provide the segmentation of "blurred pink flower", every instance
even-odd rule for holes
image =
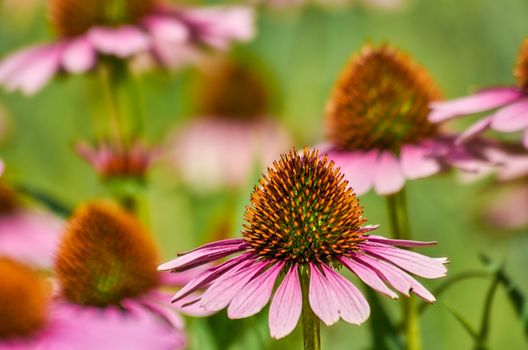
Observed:
[[[75,147],[77,152],[87,163],[91,165],[98,174],[103,178],[120,178],[133,177],[141,179],[144,178],[151,166],[158,156],[159,152],[157,149],[148,146],[136,139],[131,145],[120,145],[114,142],[101,142],[95,145],[91,145],[85,142],[79,142]]]
[[[209,61],[199,93],[199,105],[200,115],[176,132],[169,142],[168,151],[168,159],[174,166],[185,182],[198,191],[207,191],[217,189],[224,186],[233,187],[244,185],[252,174],[262,169],[264,164],[268,164],[289,146],[290,139],[286,131],[268,111],[269,97],[262,77],[241,63],[223,58],[215,61]]]
[[[429,122],[427,118],[431,101],[439,99],[441,94],[433,80],[425,69],[417,64],[406,54],[387,45],[383,45],[378,48],[367,46],[357,55],[353,57],[335,86],[327,107],[326,118],[328,143],[320,147],[340,167],[357,194],[367,193],[373,187],[378,194],[386,195],[398,192],[402,189],[407,179],[416,179],[430,176],[448,168],[454,167],[473,172],[483,171],[491,166],[490,152],[499,152],[496,142],[478,138],[467,144],[455,144],[456,135],[447,133],[441,129],[441,125]]]
[[[514,72],[517,79],[517,86],[488,88],[484,90],[479,91],[473,95],[448,101],[439,102],[435,102],[431,104],[432,111],[428,119],[434,122],[438,122],[453,119],[459,116],[465,116],[497,109],[493,114],[488,115],[472,125],[459,137],[459,141],[466,141],[478,135],[486,130],[491,129],[501,132],[513,132],[524,131],[523,142],[524,146],[528,148],[528,39],[525,39],[522,45]]]
[[[246,207],[243,239],[230,239],[213,242],[182,254],[177,258],[159,266],[159,270],[181,272],[237,253],[241,254],[205,271],[175,294],[172,302],[179,302],[197,290],[206,290],[189,303],[212,313],[227,307],[228,318],[237,319],[251,316],[262,310],[270,300],[269,325],[271,336],[275,338],[285,337],[295,328],[302,311],[303,296],[307,295],[310,308],[328,326],[341,319],[353,324],[361,324],[368,318],[370,310],[367,300],[355,286],[335,270],[342,266],[354,273],[367,285],[393,299],[399,297],[387,284],[408,297],[411,291],[432,304],[436,298],[407,272],[427,278],[445,277],[447,258],[430,258],[396,246],[415,247],[432,245],[436,243],[389,239],[367,234],[378,226],[361,226],[366,220],[362,215],[363,209],[342,175],[326,157],[321,159],[317,151],[310,152],[305,149],[302,154],[292,151],[275,162],[255,188],[251,198],[251,205]],[[284,276],[272,297],[274,287],[280,276]]]
[[[37,92],[57,73],[62,72],[75,74],[84,73],[94,68],[101,56],[112,56],[124,59],[148,52],[162,64],[170,64],[172,60],[181,60],[180,53],[187,57],[191,51],[201,51],[204,46],[221,50],[226,49],[232,41],[246,41],[254,36],[253,14],[250,8],[241,6],[201,8],[183,7],[174,7],[151,0],[127,0],[114,6],[103,0],[92,1],[88,7],[82,0],[50,0],[50,19],[59,37],[54,43],[36,45],[22,50],[4,59],[0,64],[0,83],[10,90],[19,90],[28,95]]]
[[[25,207],[20,202],[18,194],[2,182],[0,182],[0,256],[5,256],[25,263],[44,268],[50,267],[58,242],[63,225],[63,221],[50,213],[32,208]],[[0,175],[4,164],[0,162]]]

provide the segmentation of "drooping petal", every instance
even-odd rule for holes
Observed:
[[[99,51],[105,54],[114,55],[121,58],[126,58],[144,51],[148,50],[150,43],[149,37],[138,28],[131,26],[122,26],[117,28],[101,27],[92,28],[88,33],[88,37],[93,46]]]
[[[523,138],[522,141],[525,148],[528,148],[528,129],[526,130],[525,130],[523,134]]]
[[[373,184],[376,172],[376,163],[378,155],[378,150],[371,150],[373,151],[361,152],[346,152],[332,151],[328,152],[329,159],[334,161],[336,165],[341,168],[341,172],[345,175],[345,179],[349,181],[350,186],[353,187],[355,193],[359,195],[363,194],[369,191]]]
[[[379,277],[376,273],[363,264],[352,259],[342,258],[341,261],[349,270],[355,274],[366,284],[372,288],[384,294],[393,299],[397,299],[398,295],[388,288],[385,284]]]
[[[473,95],[452,100],[443,102],[435,102],[431,104],[432,112],[429,116],[429,120],[433,122],[438,122],[462,115],[472,114],[496,108],[505,105],[523,97],[523,93],[519,89],[508,87],[496,88],[483,90]]]
[[[432,303],[436,301],[435,297],[422,285],[408,274],[395,266],[382,260],[374,258],[368,255],[362,254],[356,254],[353,258],[366,264],[379,274],[377,275],[397,290],[408,297],[411,291],[412,291],[426,301]]]
[[[309,296],[309,302],[313,312],[328,326],[329,326],[335,323],[339,320],[339,306],[338,301],[335,300],[335,296],[329,286],[329,281],[320,271],[317,266],[310,262],[310,273]]]
[[[154,16],[149,16],[143,20],[146,27],[155,39],[170,43],[182,43],[186,42],[190,35],[188,27],[181,22],[174,18],[166,16],[160,16],[152,15]]]
[[[523,99],[518,102],[512,104],[503,108],[498,111],[492,116],[493,120],[491,124],[492,128],[498,131],[505,132],[512,132],[524,129],[528,127],[528,99]]]
[[[269,327],[271,336],[276,339],[279,339],[284,337],[291,333],[295,328],[301,315],[302,307],[302,294],[298,272],[298,267],[294,264],[290,269],[282,282],[278,288],[272,300],[269,312]]]
[[[460,134],[456,140],[457,144],[458,143],[464,142],[473,138],[479,135],[483,132],[490,128],[492,123],[492,117],[487,117],[480,120],[473,124],[461,134]]]
[[[82,73],[91,69],[94,65],[96,61],[96,52],[89,40],[86,37],[82,36],[72,40],[66,46],[62,58],[62,65],[67,72],[74,73]]]
[[[368,302],[359,290],[352,283],[336,272],[324,264],[321,264],[323,271],[326,276],[338,306],[339,314],[343,320],[350,323],[359,325],[365,321],[370,316],[370,308]]]
[[[188,251],[183,252],[178,254],[178,256],[180,256],[206,248],[210,248],[225,247],[239,245],[243,243],[245,241],[242,239],[224,239],[226,240],[213,241],[215,242],[208,243],[201,246]]]
[[[229,305],[232,300],[246,285],[251,279],[265,269],[268,262],[266,261],[263,261],[254,263],[237,271],[231,271],[216,280],[203,294],[200,301],[200,305],[207,311],[215,312],[224,308]]]
[[[403,188],[405,181],[399,163],[394,154],[390,151],[386,151],[380,154],[376,167],[376,173],[374,181],[374,186],[377,193],[383,195],[393,194],[399,191]]]
[[[284,264],[285,263],[277,263],[266,271],[249,282],[240,293],[235,296],[229,305],[227,312],[230,319],[237,319],[251,316],[262,310],[268,302],[271,296],[275,282]]]
[[[162,264],[158,267],[158,270],[163,271],[171,270],[174,271],[182,271],[201,265],[214,261],[240,251],[244,250],[244,244],[229,246],[221,246],[209,248],[201,248],[188,253],[166,263]]]
[[[406,178],[414,179],[426,177],[437,173],[440,171],[441,167],[437,160],[430,157],[428,157],[428,148],[417,145],[404,145],[401,150],[400,161],[402,171]]]
[[[381,243],[385,244],[406,247],[423,247],[436,245],[438,243],[435,241],[429,241],[425,242],[421,241],[406,240],[398,239],[389,239],[382,236],[373,235],[369,235],[367,239],[370,242]]]
[[[416,275],[427,278],[439,278],[445,276],[448,271],[444,265],[448,260],[444,258],[438,259],[431,258],[421,254],[411,251],[389,246],[384,247],[376,245],[377,246],[371,246],[366,243],[362,244],[362,248],[365,252],[373,254],[382,258]]]

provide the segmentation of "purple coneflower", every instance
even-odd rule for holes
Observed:
[[[19,194],[0,179],[0,255],[38,267],[47,268],[51,266],[53,257],[56,250],[63,224],[62,220],[51,214],[45,211],[25,206]],[[0,160],[0,176],[2,172],[3,164]]]
[[[491,129],[502,132],[515,132],[524,131],[523,142],[524,146],[528,148],[528,39],[525,39],[521,47],[514,73],[517,80],[517,86],[497,87],[490,88],[479,91],[473,95],[443,102],[436,102],[431,104],[432,112],[429,117],[430,121],[437,122],[448,120],[460,116],[465,116],[473,114],[497,109],[495,112],[481,119],[466,130],[461,136],[460,140],[465,140],[470,139],[486,130]]]
[[[458,145],[452,141],[457,137],[442,130],[440,125],[427,120],[430,102],[440,99],[441,94],[435,83],[426,70],[412,61],[408,55],[392,47],[385,45],[374,47],[367,45],[351,59],[337,83],[328,103],[326,113],[326,129],[328,144],[323,147],[328,156],[337,163],[358,194],[362,194],[373,188],[378,193],[384,195],[396,193],[402,189],[406,179],[415,179],[431,176],[451,166],[455,166],[472,171],[477,171],[487,163],[486,154],[495,145],[485,140],[478,139],[467,145]]]
[[[160,290],[162,286],[162,276],[156,273],[156,267],[158,260],[157,250],[150,236],[133,216],[116,206],[101,201],[85,205],[75,212],[68,225],[57,253],[55,268],[58,290],[58,300],[88,321],[101,333],[98,337],[107,339],[114,348],[138,348],[137,344],[142,344],[139,348],[170,349],[178,349],[185,346],[186,337],[183,331],[183,319],[174,311],[184,311],[178,306],[172,306],[166,302],[168,296]],[[193,312],[192,308],[186,308],[186,312],[194,315],[201,314],[200,310]]]
[[[164,64],[173,59],[178,60],[179,52],[188,55],[188,50],[197,50],[204,46],[220,49],[225,49],[231,42],[251,39],[253,35],[252,11],[246,7],[215,7],[207,8],[173,7],[156,0],[96,0],[88,2],[79,0],[49,0],[49,16],[58,38],[54,43],[42,44],[21,51],[5,59],[0,65],[0,83],[10,90],[20,90],[26,94],[34,93],[44,86],[58,72],[83,73],[92,69],[101,56],[112,56],[120,58],[127,58],[148,52]]]
[[[198,191],[206,191],[226,187],[236,187],[245,184],[249,177],[256,170],[262,168],[261,164],[269,164],[282,152],[286,150],[289,144],[289,138],[285,130],[269,112],[270,97],[263,80],[263,77],[242,63],[224,58],[209,62],[202,78],[198,93],[198,116],[176,133],[170,143],[168,157],[185,182]]]
[[[399,298],[394,290],[408,296],[412,292],[431,304],[436,298],[408,273],[427,278],[438,278],[446,275],[445,258],[431,258],[396,246],[415,247],[432,245],[436,243],[390,239],[368,234],[378,226],[364,226],[363,209],[344,176],[326,156],[321,158],[316,150],[310,152],[306,149],[300,154],[293,150],[276,161],[251,194],[251,205],[246,208],[243,238],[213,242],[182,254],[177,258],[160,266],[158,270],[183,271],[235,254],[239,255],[207,270],[176,293],[172,302],[179,302],[197,290],[206,290],[190,303],[212,313],[227,307],[228,317],[235,319],[248,317],[261,311],[271,298],[269,325],[271,337],[281,338],[293,331],[302,313],[304,322],[311,319],[318,325],[317,317],[329,326],[341,319],[353,324],[361,324],[368,318],[370,310],[367,301],[358,289],[337,271],[343,267],[355,274],[367,285],[391,298]]]

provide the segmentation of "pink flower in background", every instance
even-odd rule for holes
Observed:
[[[441,125],[428,121],[429,104],[440,98],[441,94],[436,85],[425,69],[413,62],[408,55],[385,44],[376,48],[369,46],[364,47],[360,53],[352,58],[337,83],[329,101],[326,112],[327,142],[322,148],[341,168],[346,178],[354,188],[357,194],[367,193],[373,187],[378,194],[386,195],[398,192],[403,188],[406,180],[428,177],[451,167],[456,167],[467,171],[478,172],[491,166],[490,152],[500,152],[495,142],[483,139],[476,139],[466,145],[453,142],[458,136],[441,130]]]
[[[517,79],[517,86],[503,87],[495,87],[479,91],[473,95],[443,102],[436,102],[431,104],[432,110],[429,119],[434,122],[438,122],[453,119],[459,116],[465,116],[497,109],[493,113],[484,117],[470,127],[460,136],[459,141],[465,141],[489,129],[508,133],[513,132],[524,131],[523,142],[524,146],[528,148],[528,39],[526,39],[522,45],[514,72]]]
[[[148,52],[162,64],[170,64],[173,60],[182,61],[181,55],[188,57],[191,52],[199,52],[205,47],[224,50],[234,41],[245,41],[253,38],[253,14],[249,8],[240,6],[204,8],[172,7],[153,0],[96,0],[89,3],[79,0],[50,0],[49,11],[52,24],[59,38],[52,43],[33,46],[22,50],[4,59],[0,64],[0,83],[10,90],[19,90],[26,94],[33,94],[43,87],[55,74],[62,72],[75,74],[91,71],[102,56],[112,56],[124,59]]]
[[[59,239],[61,231],[63,227],[63,221],[50,213],[41,210],[25,207],[21,202],[19,195],[12,189],[0,181],[0,256],[5,256],[32,265],[44,268],[50,267]],[[0,160],[0,175],[3,168],[3,164]]]
[[[114,142],[101,142],[95,145],[91,145],[85,142],[78,143],[75,148],[77,152],[87,163],[91,165],[98,174],[103,178],[120,178],[133,177],[143,179],[146,175],[152,164],[159,155],[159,151],[142,143],[138,140],[129,145],[120,145]]]
[[[196,291],[205,289],[204,293],[186,303],[213,313],[227,307],[228,317],[234,319],[249,317],[261,311],[271,299],[269,326],[272,338],[281,338],[292,332],[298,322],[302,309],[303,295],[307,295],[310,308],[328,326],[341,319],[353,324],[361,324],[368,318],[370,310],[366,300],[360,291],[337,271],[342,266],[354,273],[367,285],[391,298],[399,298],[393,289],[408,296],[412,292],[431,303],[435,301],[434,296],[408,273],[427,278],[445,277],[447,258],[430,258],[396,246],[415,247],[431,245],[435,243],[389,239],[368,234],[378,226],[361,226],[366,220],[362,215],[362,209],[352,189],[348,186],[343,176],[325,156],[322,160],[317,151],[304,150],[301,155],[294,151],[282,156],[259,182],[251,197],[251,205],[246,208],[243,238],[216,241],[182,254],[177,258],[160,266],[159,270],[182,272],[234,254],[241,254],[203,272],[175,294],[172,302],[180,302]],[[278,279],[281,281],[272,297]]]
[[[277,156],[289,146],[289,137],[286,131],[268,111],[269,96],[261,76],[240,63],[223,59],[208,62],[206,71],[200,87],[198,104],[200,115],[176,132],[169,142],[168,159],[188,185],[197,191],[208,191],[227,186],[232,187],[245,185],[251,175],[262,169],[262,165],[271,163]]]

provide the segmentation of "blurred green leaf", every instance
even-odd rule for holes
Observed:
[[[31,198],[37,202],[43,205],[56,214],[60,216],[65,218],[70,216],[72,212],[71,206],[66,205],[57,199],[53,197],[47,193],[36,188],[28,185],[20,184],[15,184],[14,186],[16,190],[25,195]]]

